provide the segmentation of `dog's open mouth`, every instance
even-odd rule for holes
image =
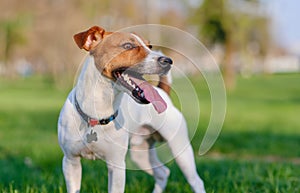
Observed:
[[[157,112],[161,113],[165,111],[167,107],[167,104],[153,87],[153,86],[148,83],[142,76],[142,74],[140,74],[134,71],[132,71],[128,69],[121,69],[123,68],[113,71],[113,75],[117,82],[119,84],[128,90],[133,98],[139,103],[143,104],[147,104],[151,103],[154,107]]]

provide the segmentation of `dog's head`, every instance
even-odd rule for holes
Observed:
[[[103,28],[96,26],[89,28],[88,30],[74,35],[74,39],[79,48],[84,49],[90,53],[94,57],[95,65],[102,75],[110,79],[116,83],[136,101],[139,103],[144,104],[152,103],[159,113],[165,110],[166,104],[151,85],[144,80],[142,76],[145,74],[155,74],[162,75],[167,73],[171,69],[172,60],[159,52],[152,51],[148,41],[145,40],[136,34],[123,32],[106,32]]]

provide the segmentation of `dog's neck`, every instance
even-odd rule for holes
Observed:
[[[76,97],[81,108],[86,114],[95,118],[99,118],[99,119],[108,117],[112,115],[119,107],[122,96],[122,92],[118,91],[115,87],[113,81],[105,77],[99,72],[94,63],[94,58],[91,56],[87,56],[85,60],[80,74],[76,86]]]

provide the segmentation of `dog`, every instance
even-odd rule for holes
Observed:
[[[161,89],[150,85],[142,76],[147,74],[165,75],[171,69],[172,60],[159,52],[152,51],[148,41],[134,33],[118,32],[107,32],[99,26],[94,26],[89,29],[74,35],[74,39],[78,47],[89,52],[78,79],[77,83],[68,96],[60,113],[58,121],[58,141],[64,154],[63,161],[63,171],[68,193],[80,193],[82,171],[80,158],[95,159],[105,159],[108,169],[108,193],[124,192],[125,186],[125,158],[130,144],[130,156],[134,163],[149,174],[154,176],[155,183],[153,192],[158,193],[165,189],[170,172],[168,168],[163,165],[158,158],[154,147],[155,141],[162,139],[166,140],[178,164],[194,192],[199,193],[205,193],[204,185],[196,170],[193,151],[189,142],[186,124],[184,117],[173,105],[168,94]]]

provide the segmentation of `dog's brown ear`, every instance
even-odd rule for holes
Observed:
[[[94,26],[92,27],[86,31],[75,34],[73,37],[76,43],[80,49],[84,49],[87,51],[89,51],[100,43],[103,38],[105,31],[104,29],[98,26]]]

